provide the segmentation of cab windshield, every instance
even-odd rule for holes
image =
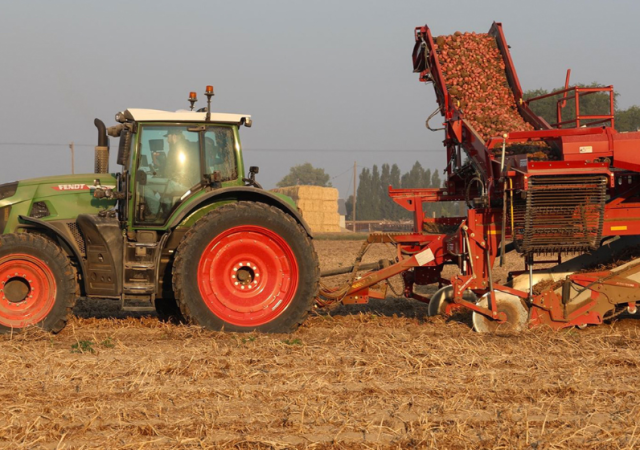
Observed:
[[[222,181],[237,180],[236,145],[233,126],[213,125],[202,128],[192,126],[154,125],[141,127],[139,142],[140,147],[136,170],[135,222],[143,224],[156,225],[164,223],[182,200],[201,183],[205,174],[219,173]]]

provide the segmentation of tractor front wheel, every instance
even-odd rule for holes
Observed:
[[[0,332],[18,331],[31,326],[37,326],[47,331],[58,332],[66,325],[67,318],[77,299],[77,282],[76,271],[60,247],[50,240],[36,235],[21,233],[0,236]]]
[[[173,286],[180,309],[187,320],[210,329],[231,331],[290,332],[304,320],[311,309],[318,291],[319,269],[318,259],[310,238],[302,227],[293,218],[277,208],[260,203],[239,202],[220,207],[201,218],[185,235],[177,250],[173,268]]]

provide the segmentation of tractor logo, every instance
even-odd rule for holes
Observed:
[[[91,189],[85,184],[60,184],[62,185],[55,186],[52,188],[58,191],[74,191],[87,190]]]
[[[89,190],[96,189],[96,186],[89,186],[85,184],[62,184],[57,186],[53,186],[53,189],[60,191],[74,191]],[[115,186],[107,185],[109,186],[101,186],[102,188],[111,189],[115,189]]]

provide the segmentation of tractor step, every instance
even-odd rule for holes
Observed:
[[[134,284],[128,283],[124,286],[124,295],[131,294],[135,295],[148,294],[153,294],[155,291],[155,285],[148,283],[138,283]]]
[[[151,311],[155,310],[154,304],[156,285],[155,286],[159,246],[157,242],[127,242],[125,255],[122,309],[129,311]]]
[[[124,306],[120,309],[123,311],[136,312],[155,312],[156,310],[154,306]]]
[[[147,295],[141,294],[143,295],[125,295],[122,300],[121,306],[121,310],[126,311],[140,312],[151,311],[155,311],[155,307],[153,297],[151,294]]]

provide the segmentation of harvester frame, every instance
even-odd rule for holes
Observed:
[[[413,233],[372,234],[367,242],[391,242],[397,246],[399,256],[382,269],[365,274],[347,288],[334,292],[329,289],[320,291],[324,299],[363,303],[369,297],[385,297],[379,288],[381,282],[395,275],[403,275],[406,296],[430,303],[430,314],[451,314],[461,307],[473,311],[474,327],[479,331],[490,331],[505,324],[506,328],[546,325],[554,329],[600,323],[620,313],[622,307],[635,314],[640,294],[629,294],[640,285],[637,280],[626,278],[638,274],[635,266],[616,272],[567,275],[561,294],[558,283],[536,296],[532,291],[535,255],[557,253],[557,261],[564,253],[592,251],[614,236],[640,235],[640,132],[619,133],[614,130],[614,95],[612,86],[589,88],[569,87],[569,72],[564,90],[525,101],[500,22],[494,23],[487,34],[494,38],[504,64],[506,78],[520,116],[533,127],[533,131],[511,131],[483,140],[470,123],[460,103],[449,92],[431,31],[428,26],[416,27],[413,66],[421,81],[433,83],[439,107],[430,118],[439,112],[443,117],[447,162],[445,187],[425,189],[389,189],[389,194],[395,202],[414,215]],[[506,254],[508,239],[523,256],[526,271],[529,277],[526,290],[494,282],[491,270],[497,257]],[[505,151],[511,144],[545,143],[560,153],[560,160],[532,161],[525,155],[506,155]],[[423,202],[464,201],[469,208],[465,217],[431,218],[424,215]],[[580,97],[595,94],[609,94],[609,113],[595,115],[580,115]],[[531,110],[528,104],[552,96],[561,96],[557,104],[557,122],[551,125]],[[426,297],[415,292],[413,286],[437,284],[440,288],[432,297]],[[444,264],[457,264],[460,274],[444,280],[441,275]],[[575,119],[563,120],[562,111],[569,100],[575,103]],[[358,261],[352,268],[354,274],[359,270]]]

